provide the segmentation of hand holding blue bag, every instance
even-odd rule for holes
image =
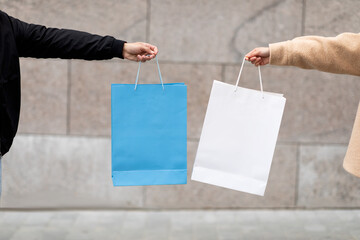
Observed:
[[[187,86],[183,83],[177,83],[163,84],[158,58],[156,61],[161,84],[138,84],[141,63],[140,61],[135,84],[111,84],[111,91],[112,165],[112,177],[114,186],[153,185],[176,184],[186,184],[187,180]]]

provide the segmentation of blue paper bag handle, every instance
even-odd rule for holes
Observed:
[[[157,55],[156,58],[155,56],[158,70],[158,72],[159,75],[160,81],[162,85],[163,90],[164,90],[164,86],[161,73],[159,65]],[[138,82],[139,75],[141,64],[141,60],[139,63],[137,74],[135,83],[135,87],[134,90],[136,90]]]

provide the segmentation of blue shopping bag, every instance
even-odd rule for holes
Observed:
[[[175,184],[186,184],[187,180],[187,86],[183,83],[177,83],[163,84],[160,70],[157,58],[156,59],[161,84],[137,84],[140,70],[141,63],[140,61],[135,84],[111,84],[111,91],[112,162],[112,177],[114,186],[152,185]]]

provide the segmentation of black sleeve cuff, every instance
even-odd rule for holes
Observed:
[[[127,43],[126,41],[120,40],[115,39],[113,43],[112,50],[114,58],[115,57],[116,57],[124,59],[123,54],[123,48],[125,43]]]

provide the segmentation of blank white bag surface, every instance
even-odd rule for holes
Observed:
[[[235,85],[228,84],[214,80],[195,161],[192,179],[198,181],[263,196],[265,191],[276,143],[286,100],[281,94],[276,94],[238,87],[235,92]]]

